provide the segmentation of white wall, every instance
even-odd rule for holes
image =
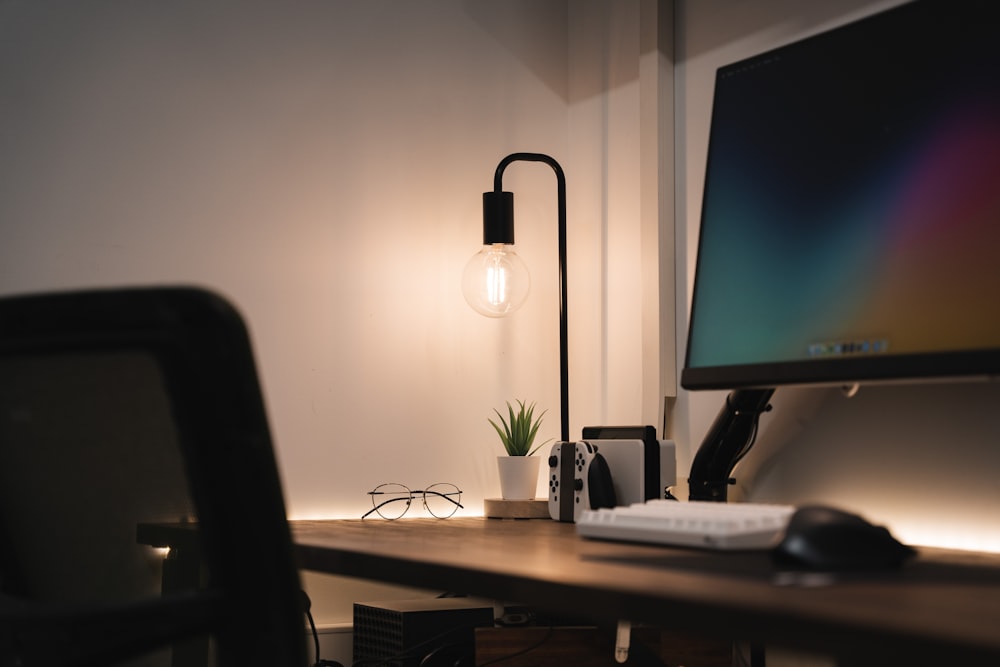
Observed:
[[[864,387],[856,397],[848,400],[837,390],[815,389],[780,390],[775,396],[773,412],[763,417],[758,444],[736,471],[738,485],[732,492],[733,497],[790,502],[823,501],[850,509],[887,524],[902,539],[918,543],[1000,550],[1000,527],[995,518],[1000,508],[1000,488],[994,475],[1000,467],[1000,424],[995,415],[1000,402],[1000,383]],[[720,0],[702,0],[677,3],[677,111],[678,351],[684,350],[704,173],[714,70],[720,66],[837,25],[896,3],[847,0],[812,3],[777,0],[737,3]],[[679,448],[679,470],[689,470],[691,456],[725,398],[721,392],[690,393],[681,390],[674,416]]]
[[[561,162],[568,178],[571,434],[588,424],[659,423],[662,408],[659,366],[673,363],[672,347],[658,359],[660,298],[671,301],[672,283],[661,296],[659,256],[643,244],[669,248],[671,205],[660,208],[658,105],[673,91],[657,87],[664,56],[639,29],[657,21],[657,1],[541,0],[304,1],[293,3],[236,1],[35,0],[2,3],[0,18],[0,293],[126,284],[196,283],[228,295],[244,313],[253,336],[291,517],[357,517],[371,506],[364,492],[383,482],[455,482],[463,488],[467,514],[481,514],[483,498],[499,494],[494,459],[502,450],[486,418],[507,399],[528,398],[549,411],[541,439],[558,437],[559,413],[555,179],[545,165],[517,164],[507,169],[504,185],[516,193],[518,247],[532,270],[533,295],[521,311],[502,321],[480,317],[464,304],[460,288],[461,269],[481,243],[481,198],[501,157],[513,151],[547,152]],[[352,582],[310,577],[315,613],[320,624],[350,620],[350,600],[386,594]]]

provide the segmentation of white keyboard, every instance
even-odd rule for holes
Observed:
[[[761,550],[771,548],[783,533],[795,506],[752,503],[728,503],[701,501],[655,500],[607,509],[584,511],[576,524],[578,534],[591,538],[726,550]]]

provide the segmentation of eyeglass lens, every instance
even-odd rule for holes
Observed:
[[[436,518],[448,518],[454,514],[460,506],[461,492],[456,485],[448,483],[437,483],[427,487],[423,494],[424,505],[429,513]]]
[[[378,486],[370,493],[375,511],[383,518],[393,520],[402,517],[408,509],[412,501],[412,494],[409,488],[403,485],[394,483],[389,483]]]

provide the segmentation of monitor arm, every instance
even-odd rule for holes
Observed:
[[[769,401],[774,392],[772,388],[735,390],[727,396],[725,404],[712,424],[693,460],[689,478],[689,500],[701,500],[725,502],[729,485],[735,482],[730,476],[734,467],[753,445],[760,415],[771,409]]]

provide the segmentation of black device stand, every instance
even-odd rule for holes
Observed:
[[[727,396],[725,404],[709,429],[693,460],[689,478],[689,500],[700,500],[726,502],[729,485],[735,482],[730,476],[734,467],[753,445],[760,415],[771,408],[769,401],[774,392],[774,388],[735,390]]]

